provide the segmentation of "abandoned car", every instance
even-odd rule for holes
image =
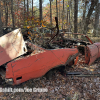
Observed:
[[[76,58],[78,54],[78,50],[75,48],[69,48],[51,49],[47,49],[40,47],[37,46],[29,42],[25,42],[23,39],[20,29],[17,29],[1,37],[0,40],[4,41],[0,43],[0,55],[2,58],[0,60],[0,74],[3,79],[9,84],[14,84],[12,85],[19,84],[32,78],[35,78],[43,76],[45,74],[51,69],[58,66],[68,64],[69,58],[70,60]]]
[[[48,34],[46,37],[41,35],[36,34],[37,38],[33,40],[37,40],[38,41],[27,41],[27,39],[24,39],[20,28],[0,37],[0,60],[0,77],[5,80],[5,82],[11,85],[17,85],[30,79],[40,77],[44,75],[49,71],[54,68],[58,67],[62,65],[64,66],[69,65],[76,65],[80,54],[84,56],[84,63],[91,65],[96,59],[100,57],[100,43],[94,43],[90,40],[88,36],[76,33],[70,35],[65,33],[61,34],[59,34],[59,29],[57,29],[57,33],[50,38],[50,37]],[[81,40],[83,39],[77,39],[84,36],[88,41],[88,42]],[[73,38],[72,38],[74,34],[76,36]]]

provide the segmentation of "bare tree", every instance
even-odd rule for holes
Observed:
[[[33,0],[32,1],[32,17],[33,15]]]
[[[52,11],[51,4],[52,0],[48,0],[50,1],[50,23],[52,27]]]
[[[19,6],[19,0],[17,2],[17,12],[18,14]],[[17,16],[18,24],[17,24],[19,28],[19,16]]]
[[[100,7],[100,3],[97,3],[95,13],[95,17],[94,30],[94,35],[96,35],[98,30],[99,21],[99,17]]]
[[[11,0],[11,11],[12,17],[12,21],[13,29],[15,27],[14,20],[13,8],[13,0]]]
[[[56,1],[56,13],[57,15],[56,15],[58,19],[58,9],[57,3],[58,5],[57,0]]]
[[[63,27],[64,19],[64,0],[63,1],[63,6],[62,17],[62,29],[63,31]]]
[[[28,6],[29,0],[27,0],[27,15],[28,17],[29,8],[29,4]]]
[[[74,0],[74,33],[77,33],[77,22],[78,10],[78,0]]]
[[[85,23],[84,27],[83,34],[86,34],[88,29],[88,26],[90,22],[90,18],[94,10],[94,9],[98,2],[98,0],[91,0],[91,4],[89,9],[88,12],[88,13],[85,19]]]
[[[80,20],[80,24],[81,26],[80,27],[82,31],[81,30],[82,35],[83,33],[84,28],[83,30],[85,23],[85,21],[86,9],[88,2],[85,0],[84,1],[84,6],[83,11],[82,22]]]
[[[39,4],[40,16],[40,22],[42,19],[42,0],[39,0]]]
[[[60,24],[60,0],[59,1],[59,26]]]
[[[25,0],[24,1],[24,19],[25,21],[26,9],[25,4]]]
[[[4,4],[5,12],[5,18],[6,22],[5,20],[6,23],[5,24],[7,28],[8,20],[8,2],[4,0]]]
[[[0,4],[0,36],[4,35],[3,34],[2,25],[1,14],[1,1]]]

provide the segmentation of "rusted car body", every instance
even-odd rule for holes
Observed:
[[[85,63],[89,65],[91,65],[96,59],[100,57],[100,42],[97,43],[93,43],[87,35],[76,33],[73,34],[76,35],[80,35],[85,37],[88,41],[89,42],[85,42],[81,40],[77,40],[77,44],[79,45],[76,45],[77,48],[79,52],[83,54],[85,57]]]
[[[18,29],[1,37],[0,37],[3,42],[0,43],[0,56],[2,57],[0,60],[0,75],[4,80],[5,78],[6,83],[10,84],[15,85],[19,84],[33,78],[37,78],[42,76],[44,75],[50,70],[54,68],[58,67],[62,65],[66,66],[67,65],[72,61],[71,65],[76,64],[77,64],[79,54],[82,54],[84,57],[84,62],[89,65],[91,65],[99,56],[100,58],[100,43],[93,43],[86,35],[78,34],[73,33],[75,34],[73,35],[81,35],[87,38],[89,42],[85,42],[81,40],[76,39],[72,39],[65,37],[64,36],[65,32],[63,35],[58,36],[58,39],[54,40],[53,40],[56,35],[53,36],[51,40],[44,45],[39,46],[35,45],[28,41],[24,41],[22,34],[20,29]]]
[[[77,55],[75,57],[78,55],[78,51],[75,47],[75,49],[70,48],[72,49],[68,48],[64,49],[58,49],[48,50],[41,48],[38,47],[32,44],[31,43],[31,48],[33,45],[33,48],[35,48],[33,52],[29,55],[24,57],[23,59],[23,57],[15,61],[13,61],[7,64],[6,73],[6,79],[13,79],[13,83],[14,85],[17,84],[24,82],[32,78],[36,78],[40,77],[44,75],[51,69],[55,67],[59,67],[60,65],[64,65],[66,64],[69,57],[73,57],[76,53]]]
[[[64,48],[62,47],[58,49],[54,48],[55,49],[48,49],[41,47],[35,45],[30,42],[26,41],[23,40],[23,37],[21,33],[20,29],[18,29],[11,32],[1,37],[1,39],[3,42],[2,41],[1,46],[0,50],[2,50],[1,55],[3,59],[0,59],[0,75],[4,80],[5,78],[6,83],[14,85],[16,85],[26,81],[32,78],[35,78],[40,77],[46,74],[49,70],[53,68],[58,67],[61,65],[66,65],[76,58],[77,58],[78,52],[77,48]],[[4,48],[2,45],[2,44],[4,44]],[[76,61],[75,64],[77,61],[76,59]],[[3,41],[4,40],[6,41]]]

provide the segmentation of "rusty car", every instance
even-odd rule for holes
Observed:
[[[18,29],[11,32],[1,37],[2,42],[3,41],[5,41],[0,44],[0,55],[2,58],[0,60],[0,74],[3,79],[9,84],[13,84],[14,85],[19,84],[28,80],[32,78],[35,78],[40,77],[44,75],[51,69],[55,67],[57,67],[61,65],[65,65],[69,63],[69,60],[71,60],[77,57],[78,53],[78,50],[75,48],[62,48],[64,47],[57,49],[48,49],[40,47],[35,45],[30,42],[26,41],[24,41],[22,36],[21,33],[20,29]]]
[[[91,65],[96,59],[100,57],[100,43],[93,43],[89,38],[89,37],[83,34],[81,34],[75,33],[69,36],[70,35],[65,33],[61,34],[59,32],[57,18],[54,19],[56,19],[56,23],[57,33],[55,34],[47,41],[47,38],[43,37],[43,38],[39,40],[44,40],[42,41],[37,40],[41,43],[38,45],[33,43],[29,41],[24,39],[20,28],[13,31],[1,37],[0,38],[0,61],[0,77],[5,80],[6,83],[13,85],[17,85],[26,81],[33,78],[36,78],[44,76],[47,72],[54,68],[58,68],[59,66],[76,65],[80,54],[84,56],[84,63]],[[79,37],[83,37],[84,36],[88,41],[89,42],[87,42],[77,38]],[[72,39],[73,35],[77,36],[76,40],[75,37],[73,38]],[[44,42],[45,38],[46,40],[44,44]]]

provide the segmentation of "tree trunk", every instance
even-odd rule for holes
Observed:
[[[25,21],[26,9],[25,4],[25,0],[24,1],[24,21]]]
[[[94,36],[98,35],[97,34],[99,22],[99,15],[100,9],[99,5],[100,7],[99,3],[97,3],[95,13],[95,17],[94,30]]]
[[[39,0],[39,4],[40,16],[40,23],[42,19],[42,0]]]
[[[7,7],[6,18],[6,28],[8,24],[8,5]]]
[[[5,25],[7,28],[8,18],[8,6],[6,1],[4,0],[4,4],[5,14]]]
[[[27,18],[29,14],[29,9],[28,0],[27,1]]]
[[[1,3],[0,6],[0,36],[4,35],[3,34],[2,25],[1,14]]]
[[[78,10],[78,0],[74,0],[75,4],[74,2],[74,33],[77,33],[78,29],[77,31],[77,22]]]
[[[13,8],[13,0],[11,0],[11,9],[12,19],[12,23],[13,29],[15,27],[14,23],[14,19]]]
[[[52,27],[52,13],[51,4],[51,0],[50,1],[50,23]]]
[[[58,5],[57,0],[56,1],[56,15],[58,19],[58,8],[57,3]]]
[[[33,0],[32,1],[32,18],[33,16]]]
[[[91,5],[87,15],[86,18],[84,27],[83,34],[86,34],[88,30],[88,27],[90,19],[91,16],[95,6],[97,5],[98,1],[99,0],[91,0]]]
[[[59,1],[59,27],[60,25],[60,0]]]
[[[85,25],[85,21],[86,9],[87,4],[85,0],[85,5],[83,9],[83,16],[81,25],[80,29],[81,27],[81,32],[83,35],[84,25]]]
[[[64,0],[63,1],[63,6],[62,17],[62,30],[63,30],[64,18]]]
[[[71,32],[71,24],[70,21],[71,23],[70,18],[70,9],[71,1],[69,1],[69,32]]]
[[[71,30],[70,17],[70,9],[71,1],[68,1],[67,10],[67,21],[66,25],[67,27],[67,31],[70,32]]]

